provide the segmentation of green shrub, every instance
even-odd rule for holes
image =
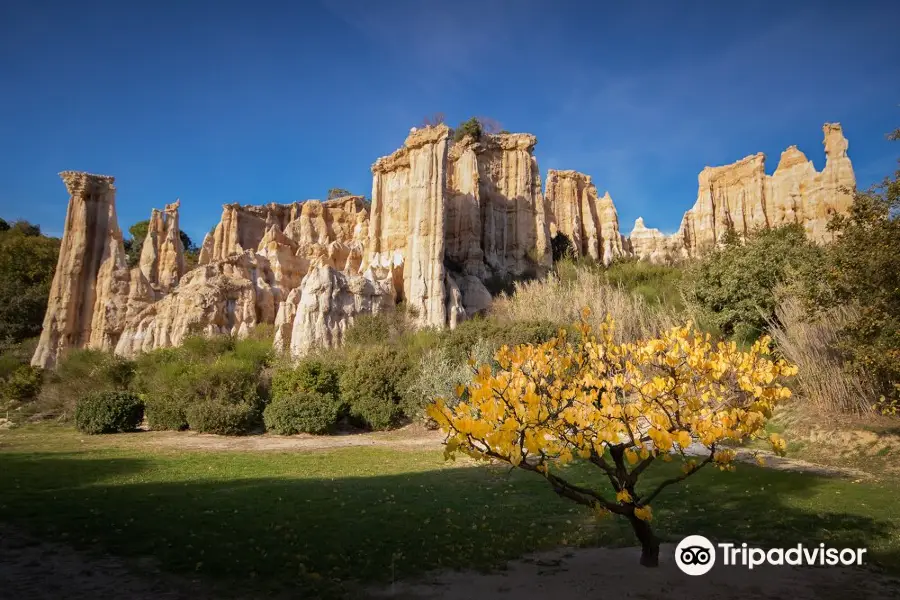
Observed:
[[[793,278],[794,274],[813,265],[822,263],[822,250],[807,239],[803,228],[798,224],[755,232],[743,243],[733,231],[726,237],[722,246],[688,268],[683,283],[685,298],[696,310],[701,318],[726,335],[750,339],[757,337],[776,317],[775,310],[779,299],[775,291]]]
[[[165,394],[148,397],[145,402],[145,412],[149,427],[154,430],[167,430],[180,431],[188,428],[186,409],[188,403],[172,395]]]
[[[680,285],[684,269],[678,266],[656,264],[645,261],[630,259],[621,259],[612,262],[606,269],[606,278],[611,285],[618,286],[641,296],[650,304],[665,304],[679,311],[685,307],[681,294]]]
[[[135,365],[132,361],[116,356],[111,353],[95,350],[73,350],[65,354],[57,365],[56,370],[45,373],[45,379],[39,397],[39,409],[44,416],[53,416],[66,419],[71,417],[77,399],[93,393],[112,391],[125,391],[130,388],[135,374]]]
[[[186,420],[190,429],[197,432],[224,435],[242,435],[250,433],[259,425],[260,416],[258,408],[252,404],[246,403],[230,403],[224,400],[210,399],[196,402],[189,405],[185,411]]]
[[[234,356],[240,360],[253,365],[258,369],[265,367],[271,363],[275,355],[272,343],[274,335],[274,327],[267,325],[260,325],[253,328],[250,335],[246,339],[238,340],[234,343],[233,351]]]
[[[348,349],[346,362],[340,376],[340,387],[342,399],[349,404],[351,417],[361,424],[375,430],[387,429],[399,425],[404,416],[402,406],[405,379],[409,376],[410,367],[403,353],[390,346],[368,346]]]
[[[246,405],[258,413],[265,399],[263,368],[271,358],[271,350],[262,347],[262,341],[251,339],[235,341],[228,336],[190,337],[181,348],[156,350],[138,358],[135,386],[145,397],[148,421],[153,429],[181,430],[192,427],[190,408],[200,404]],[[195,412],[193,421],[206,427],[206,415],[214,413],[214,407]]]
[[[263,414],[266,430],[283,435],[292,435],[298,433],[322,434],[333,430],[339,420],[345,413],[345,406],[336,395],[310,390],[302,390],[289,395],[276,395],[266,407]]]
[[[338,364],[334,361],[320,356],[313,355],[300,360],[296,365],[290,365],[276,369],[272,377],[271,394],[273,400],[292,398],[302,392],[313,392],[330,395],[335,399],[340,399],[339,374]]]
[[[344,343],[351,346],[358,345],[377,345],[394,340],[412,329],[403,307],[397,307],[397,309],[382,313],[360,315],[355,318],[353,324],[347,331],[344,337]]]
[[[135,430],[143,419],[143,404],[139,397],[127,392],[110,391],[94,393],[84,396],[77,401],[75,411],[75,426],[79,431],[89,434],[96,434],[122,432]]]
[[[449,351],[449,358],[459,362],[467,360],[472,350],[480,340],[485,340],[493,350],[503,345],[535,344],[544,342],[555,336],[558,331],[558,327],[550,321],[503,321],[493,318],[475,318],[460,323],[455,329],[446,331],[443,346]]]
[[[31,400],[37,396],[41,389],[43,381],[43,370],[39,368],[28,365],[21,365],[6,377],[0,380],[0,397],[7,402],[21,402]]]
[[[476,117],[471,117],[471,118],[461,123],[454,131],[454,135],[453,139],[454,143],[462,140],[467,135],[472,136],[476,141],[481,138],[483,131],[481,121]]]
[[[135,364],[131,361],[115,355],[111,353],[98,350],[83,349],[71,351],[64,356],[57,366],[55,373],[58,378],[74,389],[84,386],[86,394],[92,391],[123,390],[128,388],[131,383],[135,373]]]

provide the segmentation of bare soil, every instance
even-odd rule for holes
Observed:
[[[707,574],[694,577],[682,573],[674,563],[674,545],[662,545],[660,568],[642,568],[638,563],[640,552],[638,548],[607,549],[603,548],[579,549],[562,548],[510,562],[506,570],[488,574],[468,572],[441,572],[414,582],[403,582],[371,591],[374,597],[402,600],[456,600],[491,599],[540,600],[573,598],[618,600],[624,598],[651,600],[689,599],[694,600],[774,600],[784,598],[796,600],[816,600],[857,598],[874,600],[900,597],[900,579],[889,577],[861,568],[767,566],[752,569],[717,565]]]
[[[7,525],[0,525],[0,599],[21,600],[87,600],[125,598],[136,600],[203,600],[215,598],[201,582],[184,580],[160,573],[150,561],[131,565],[110,556],[90,556],[74,550],[63,543],[40,540]]]

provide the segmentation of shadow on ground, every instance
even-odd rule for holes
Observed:
[[[403,474],[339,478],[305,477],[302,471],[269,477],[221,475],[221,469],[234,455],[225,454],[210,458],[209,475],[200,477],[195,470],[183,480],[155,481],[168,467],[156,458],[87,458],[81,453],[3,453],[0,457],[0,520],[49,540],[61,541],[76,548],[135,559],[168,572],[201,578],[232,595],[311,597],[358,593],[364,586],[417,577],[430,570],[452,568],[487,569],[530,552],[565,545],[632,546],[635,542],[627,526],[612,518],[598,520],[552,494],[543,481],[528,474],[492,468],[449,468]],[[896,505],[896,489],[878,487],[861,488],[848,482],[742,466],[737,473],[702,472],[684,485],[667,489],[654,506],[656,531],[664,539],[676,541],[689,534],[701,534],[716,540],[744,541],[775,546],[824,543],[840,547],[869,547],[871,559],[893,571],[898,571],[897,522],[884,518],[884,503]],[[570,477],[585,483],[594,473],[575,466]]]

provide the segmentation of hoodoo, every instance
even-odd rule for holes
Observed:
[[[698,195],[676,234],[667,236],[638,219],[629,237],[620,234],[618,214],[609,193],[600,196],[591,176],[574,171],[549,170],[545,192],[533,152],[537,139],[531,134],[484,134],[453,141],[451,129],[442,124],[412,130],[400,149],[374,162],[371,207],[362,196],[258,206],[224,205],[219,225],[203,240],[198,267],[186,272],[179,232],[178,201],[152,213],[138,264],[129,270],[116,214],[114,177],[68,171],[60,174],[70,196],[65,229],[40,341],[32,361],[36,366],[53,367],[62,353],[75,347],[113,350],[125,356],[180,343],[194,333],[245,335],[258,324],[275,325],[274,347],[300,355],[314,347],[338,345],[358,315],[383,312],[401,301],[413,309],[420,326],[450,327],[490,307],[491,299],[485,281],[539,275],[551,267],[550,239],[561,232],[571,241],[574,254],[607,264],[622,256],[663,263],[699,256],[713,248],[730,228],[744,236],[755,229],[799,222],[815,241],[828,241],[827,222],[833,214],[846,212],[851,204],[855,178],[840,124],[824,125],[826,165],[820,173],[794,145],[783,152],[773,176],[766,175],[764,154],[751,155],[731,165],[705,168],[698,177]]]

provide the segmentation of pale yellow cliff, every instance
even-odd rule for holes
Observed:
[[[550,230],[551,237],[562,232],[572,244],[572,249],[576,257],[588,257],[607,265],[613,260],[626,254],[619,228],[618,214],[609,193],[605,193],[603,197],[599,197],[596,187],[589,176],[575,171],[563,171],[550,169],[547,174],[546,193],[551,221]]]

